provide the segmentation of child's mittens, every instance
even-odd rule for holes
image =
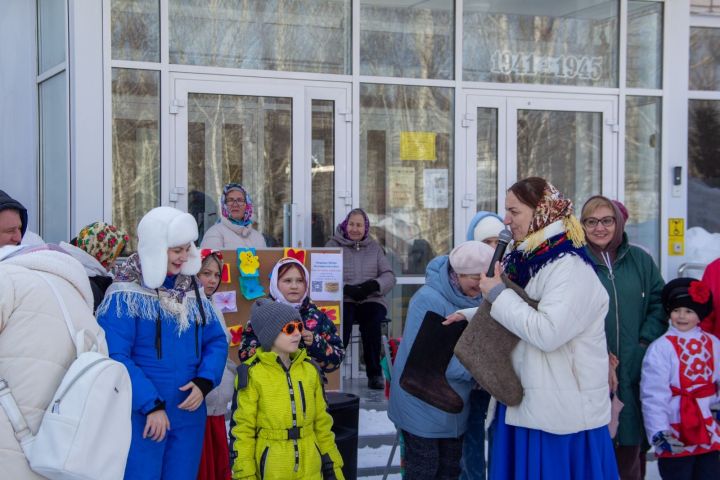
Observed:
[[[681,453],[684,449],[685,445],[679,440],[673,436],[672,432],[666,430],[658,432],[652,437],[652,442],[655,447],[662,451],[674,454]]]

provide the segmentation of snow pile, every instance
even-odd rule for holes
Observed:
[[[359,436],[386,435],[393,435],[396,433],[396,429],[394,425],[389,419],[386,411],[383,411],[360,409],[359,414]]]
[[[686,262],[708,264],[717,258],[720,258],[720,233],[710,233],[701,227],[692,227],[687,230],[686,237],[686,245],[685,254]]]
[[[385,467],[387,463],[392,447],[391,445],[383,445],[377,448],[363,447],[358,449],[358,468]],[[392,464],[394,466],[400,466],[400,449],[398,445],[395,451]]]

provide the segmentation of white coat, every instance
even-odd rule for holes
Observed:
[[[233,224],[226,218],[222,217],[219,222],[208,229],[203,238],[200,247],[201,249],[234,250],[241,247],[252,248],[266,248],[266,243],[262,234],[252,228]]]
[[[108,353],[104,333],[93,316],[93,298],[88,279],[82,265],[69,255],[54,251],[44,250],[19,255],[0,261],[0,376],[6,379],[17,403],[28,422],[33,434],[37,433],[44,412],[76,354],[75,349],[56,298],[50,288],[35,272],[45,273],[64,300],[76,329],[85,329],[98,336],[100,352]],[[31,471],[16,439],[4,410],[0,407],[0,462],[3,478],[18,480],[42,478]]]
[[[608,310],[608,295],[591,266],[578,256],[567,254],[547,264],[529,280],[525,290],[529,297],[539,301],[538,310],[534,309],[510,289],[503,290],[492,304],[491,316],[521,339],[512,354],[513,367],[523,386],[524,394],[522,402],[517,406],[506,408],[506,424],[558,434],[569,434],[609,425],[611,408],[608,381],[609,361],[607,351],[604,320]],[[563,223],[558,221],[545,228],[545,239],[563,233]],[[474,310],[463,310],[465,318],[472,318]]]

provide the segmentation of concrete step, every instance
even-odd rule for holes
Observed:
[[[360,436],[358,439],[358,448],[366,447],[377,448],[381,446],[386,445],[392,446],[395,440],[396,436],[395,434],[384,434],[382,435],[374,435]]]

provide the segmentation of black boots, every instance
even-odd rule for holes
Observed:
[[[447,326],[441,325],[445,318],[437,313],[428,311],[414,341],[400,379],[400,386],[409,393],[427,403],[437,408],[450,413],[460,413],[464,405],[462,398],[454,391],[447,381],[445,374],[453,354],[454,347],[458,339],[467,325],[467,321],[456,322]]]
[[[371,376],[369,377],[368,378],[368,388],[375,390],[381,390],[385,388],[385,384],[384,377],[380,376]]]

